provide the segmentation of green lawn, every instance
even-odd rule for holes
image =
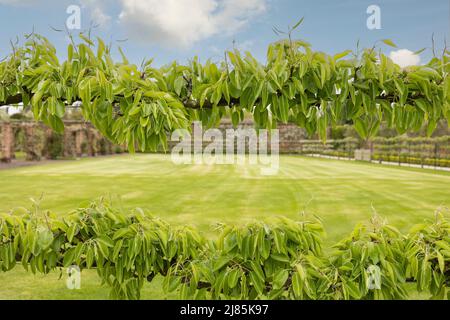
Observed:
[[[18,168],[0,171],[1,190],[0,195],[0,211],[7,211],[14,207],[30,205],[29,197],[37,198],[44,192],[44,198],[40,207],[63,214],[103,195],[110,196],[116,204],[125,208],[140,207],[172,223],[194,225],[212,237],[211,225],[216,222],[241,223],[253,219],[261,219],[275,215],[283,215],[294,219],[304,212],[308,215],[316,215],[322,218],[328,235],[327,242],[335,241],[350,231],[357,222],[367,221],[373,213],[373,208],[390,222],[405,232],[413,225],[433,216],[434,210],[441,205],[450,205],[450,173],[427,170],[402,168],[362,163],[290,156],[281,156],[279,173],[274,176],[260,176],[260,167],[245,165],[174,165],[166,155],[128,155],[105,158],[85,159],[77,161],[65,161],[43,165]],[[32,299],[45,298],[107,298],[107,288],[101,288],[94,271],[83,271],[81,291],[66,290],[64,279],[58,281],[59,274],[55,273],[48,276],[34,276],[26,273],[19,267],[12,272],[0,274],[0,299],[15,298]],[[143,298],[165,298],[160,289],[160,278],[144,288]]]

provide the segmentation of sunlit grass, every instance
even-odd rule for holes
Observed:
[[[7,211],[14,207],[30,205],[29,198],[38,198],[44,193],[41,208],[50,210],[62,215],[101,196],[110,197],[117,206],[121,206],[124,210],[139,207],[174,224],[194,225],[208,236],[213,236],[211,225],[218,222],[237,223],[280,215],[295,219],[304,214],[311,217],[317,214],[323,221],[328,235],[327,244],[335,241],[352,230],[356,223],[366,221],[373,215],[374,211],[405,232],[414,224],[432,217],[435,209],[450,202],[450,173],[427,170],[399,168],[371,164],[289,156],[281,156],[279,174],[272,176],[263,176],[259,166],[243,165],[174,165],[168,155],[129,155],[113,157],[67,161],[0,171],[2,186],[0,193],[0,211]],[[60,281],[58,272],[45,276],[34,276],[17,267],[14,271],[0,274],[0,299],[14,298],[19,299],[107,299],[108,289],[102,286],[94,271],[83,271],[82,290],[68,290],[65,285],[65,274]],[[143,298],[166,298],[161,289],[161,279],[144,287]]]

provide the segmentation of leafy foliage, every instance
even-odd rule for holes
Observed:
[[[0,271],[10,271],[19,261],[26,270],[36,273],[47,273],[56,268],[65,267],[75,264],[82,269],[95,268],[102,281],[111,288],[111,298],[126,299],[139,299],[142,286],[145,281],[152,281],[156,274],[164,276],[164,288],[168,291],[178,291],[182,298],[211,299],[407,299],[406,282],[415,282],[419,291],[427,290],[436,299],[448,298],[450,275],[450,222],[442,213],[436,213],[435,221],[414,227],[408,235],[403,235],[376,215],[368,226],[360,225],[347,237],[331,248],[322,249],[323,226],[317,221],[294,221],[282,218],[271,221],[252,223],[241,227],[219,226],[217,239],[206,239],[193,229],[186,227],[174,227],[137,209],[128,214],[119,211],[104,202],[98,202],[63,217],[40,211],[37,204],[30,210],[19,208],[0,216]],[[371,266],[377,266],[380,270],[381,280],[379,289],[369,288],[368,271]]]
[[[13,53],[0,63],[0,103],[31,105],[34,116],[60,133],[64,128],[63,119],[67,107],[78,102],[84,117],[111,140],[119,144],[127,144],[131,152],[137,146],[142,150],[156,150],[160,144],[165,148],[167,134],[177,129],[189,129],[192,121],[201,120],[206,127],[216,126],[222,117],[229,114],[235,126],[250,112],[257,127],[272,128],[279,122],[294,122],[325,140],[328,125],[350,122],[363,139],[375,136],[382,121],[401,133],[427,125],[427,132],[430,136],[440,119],[450,120],[450,53],[446,50],[441,58],[435,57],[425,65],[402,69],[374,48],[355,53],[348,50],[334,56],[312,50],[307,42],[291,39],[291,32],[301,24],[301,19],[289,32],[289,39],[269,45],[265,64],[260,63],[249,53],[242,54],[237,50],[226,52],[226,60],[218,64],[208,61],[202,65],[196,57],[186,66],[175,63],[155,69],[148,60],[139,68],[129,62],[121,49],[122,62],[114,62],[109,47],[100,39],[93,41],[81,34],[81,43],[72,42],[67,48],[67,59],[60,63],[55,49],[47,39],[36,34],[29,35],[23,47],[13,49]],[[322,225],[316,221],[294,221],[283,219],[268,223],[255,223],[241,227],[223,227],[217,239],[207,239],[188,227],[173,227],[138,210],[127,215],[100,201],[62,218],[38,210],[37,203],[33,210],[18,209],[0,216],[0,271],[10,271],[19,260],[25,269],[42,273],[75,264],[83,268],[95,268],[104,283],[111,287],[111,298],[138,299],[143,283],[158,274],[165,276],[165,288],[169,291],[177,290],[182,297],[202,298],[285,299],[357,299],[406,298],[405,281],[415,281],[419,290],[429,290],[434,298],[444,298],[448,293],[450,254],[449,221],[439,214],[433,224],[418,227],[406,236],[377,219],[368,227],[358,226],[350,236],[337,244],[334,250],[321,250]],[[367,283],[367,267],[377,265],[381,271],[381,289],[372,290]],[[389,40],[383,40],[386,45],[395,45]]]
[[[166,145],[166,135],[176,129],[189,129],[192,121],[201,120],[205,126],[215,126],[223,116],[229,115],[235,125],[244,118],[244,113],[251,113],[258,127],[273,128],[280,122],[294,122],[312,133],[316,132],[325,140],[327,126],[346,122],[353,123],[359,135],[365,139],[375,135],[382,120],[402,133],[410,129],[417,130],[426,123],[428,134],[432,133],[439,119],[450,119],[450,105],[449,52],[445,51],[441,59],[436,57],[425,65],[402,69],[383,54],[373,48],[355,52],[348,50],[334,56],[312,50],[309,44],[300,40],[293,40],[289,31],[289,39],[277,42],[268,46],[266,64],[259,63],[249,52],[243,54],[236,50],[226,52],[225,61],[218,64],[208,61],[202,65],[196,57],[186,66],[173,63],[161,68],[152,67],[151,60],[144,62],[140,68],[129,62],[121,49],[122,61],[116,63],[111,56],[111,48],[100,39],[95,42],[81,34],[81,43],[72,42],[67,49],[67,60],[60,62],[55,49],[47,39],[36,34],[29,35],[23,47],[16,48],[8,58],[0,63],[0,103],[30,103],[35,117],[58,131],[63,131],[62,119],[67,105],[80,101],[84,119],[92,122],[105,136],[119,144],[127,144],[132,152],[137,144],[141,150],[156,150],[159,144]],[[382,40],[386,45],[393,45],[391,40]],[[291,30],[299,26],[301,19]]]

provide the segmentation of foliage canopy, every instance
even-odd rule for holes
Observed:
[[[61,62],[52,44],[40,35],[30,34],[23,47],[14,47],[12,53],[0,63],[0,104],[24,103],[31,106],[34,116],[59,132],[64,129],[62,119],[68,106],[78,103],[86,120],[92,122],[103,134],[114,142],[126,144],[132,152],[137,144],[141,150],[154,150],[161,144],[165,147],[167,134],[176,129],[189,129],[192,121],[199,120],[207,127],[217,126],[222,117],[229,115],[236,126],[246,113],[252,114],[256,127],[275,128],[278,122],[293,122],[325,140],[328,125],[352,122],[362,138],[374,137],[382,121],[402,132],[427,125],[430,135],[441,118],[450,121],[450,52],[446,50],[441,58],[435,57],[425,65],[402,69],[375,48],[354,52],[348,50],[334,56],[315,51],[304,41],[288,39],[269,45],[265,64],[260,63],[249,53],[242,54],[237,50],[226,52],[224,61],[218,64],[208,61],[202,65],[196,57],[187,65],[172,64],[159,68],[152,67],[150,59],[139,67],[130,63],[121,50],[122,62],[112,60],[111,49],[100,38],[95,42],[81,34],[81,43],[72,42],[67,48],[67,59]],[[434,223],[419,226],[406,236],[375,218],[369,229],[359,225],[350,236],[337,244],[332,252],[323,253],[321,247],[322,225],[316,221],[296,222],[284,219],[271,224],[257,223],[241,227],[223,226],[217,240],[207,240],[190,228],[175,228],[138,210],[130,215],[125,215],[100,202],[61,219],[36,209],[0,215],[0,271],[10,271],[19,260],[27,270],[44,273],[75,263],[83,268],[95,268],[115,298],[137,299],[144,282],[159,274],[164,276],[167,291],[178,290],[182,297],[206,298],[343,299],[406,298],[405,282],[415,281],[419,290],[429,290],[434,298],[444,298],[448,293],[450,253],[449,221],[437,213]],[[377,290],[369,290],[366,270],[372,264],[381,268],[382,286]]]
[[[348,50],[333,56],[312,50],[310,45],[304,41],[288,39],[269,45],[265,64],[260,63],[248,52],[243,54],[236,50],[226,52],[224,61],[217,63],[209,61],[203,64],[195,57],[187,66],[175,62],[160,68],[152,67],[152,60],[146,61],[139,67],[129,62],[121,49],[122,61],[113,61],[110,48],[99,37],[96,42],[82,34],[80,43],[73,42],[67,46],[67,60],[59,61],[55,47],[45,38],[31,33],[22,47],[14,47],[12,53],[0,63],[0,104],[22,103],[31,105],[35,117],[58,131],[63,131],[62,118],[68,105],[79,102],[85,119],[92,122],[105,136],[115,142],[128,145],[132,152],[137,144],[141,150],[155,150],[159,144],[166,145],[167,134],[176,129],[190,129],[191,121],[200,120],[207,127],[216,126],[222,117],[229,115],[236,126],[246,113],[252,114],[256,127],[273,128],[280,122],[292,122],[325,139],[327,126],[339,123],[353,123],[360,136],[365,139],[375,135],[382,120],[402,134],[407,130],[417,130],[426,124],[428,135],[432,133],[439,119],[450,119],[450,52],[446,49],[441,58],[435,57],[425,65],[402,69],[375,47],[355,52]],[[385,45],[394,45],[391,41],[384,40]]]

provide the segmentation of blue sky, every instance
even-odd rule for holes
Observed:
[[[69,15],[65,12],[69,5],[78,5],[81,10],[81,29],[87,29],[92,22],[100,25],[92,33],[123,47],[131,61],[138,63],[144,58],[155,58],[155,64],[160,65],[175,60],[184,63],[197,54],[203,61],[207,59],[220,60],[225,49],[236,47],[251,51],[259,60],[263,61],[268,44],[280,38],[271,30],[273,26],[283,29],[305,16],[304,23],[294,36],[311,42],[314,49],[324,51],[331,54],[355,47],[358,40],[366,48],[379,39],[390,38],[402,49],[414,51],[431,45],[431,36],[434,32],[437,47],[441,49],[446,37],[450,47],[450,9],[449,0],[339,0],[321,0],[309,1],[287,0],[98,0],[0,0],[0,57],[5,56],[10,50],[9,41],[17,36],[21,39],[33,29],[49,38],[56,46],[61,57],[65,56],[66,34],[52,31],[50,26],[63,29]],[[381,30],[369,30],[365,24],[369,15],[366,11],[369,5],[376,5],[380,7]],[[422,64],[432,57],[429,48],[419,56]],[[380,46],[387,53],[396,49]],[[115,42],[127,38],[125,42]]]

